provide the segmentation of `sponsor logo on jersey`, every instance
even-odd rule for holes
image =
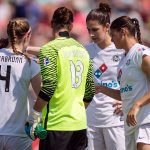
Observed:
[[[120,91],[121,93],[130,92],[132,91],[132,86],[131,85],[127,85],[127,86],[121,88]]]
[[[99,77],[103,74],[102,73],[98,68],[94,73],[94,76],[95,74],[96,78],[101,78]]]
[[[107,66],[104,64],[102,64],[94,73],[94,76],[95,74],[96,78],[100,78],[101,75],[107,70]]]
[[[120,59],[118,55],[114,55],[112,58],[113,61],[116,62],[120,61]]]
[[[106,87],[114,89],[119,88],[119,86],[118,82],[113,81],[107,82],[109,81],[102,81],[101,80],[100,85],[102,85]]]
[[[43,62],[44,66],[48,65],[50,62],[49,58],[47,57],[46,56],[43,60]]]

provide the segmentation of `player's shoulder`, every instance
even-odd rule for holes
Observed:
[[[96,44],[94,42],[90,42],[92,43],[89,43],[84,46],[87,50],[87,51],[92,50],[94,50],[96,48]]]
[[[150,51],[150,48],[142,44],[138,43],[137,43],[131,48],[131,52],[132,51],[137,54],[141,54],[141,55],[146,51]]]
[[[124,55],[125,54],[125,50],[116,48],[116,47],[114,43],[110,43],[112,44],[110,45],[106,48],[106,52],[107,51],[113,54],[113,53],[116,54]]]
[[[143,51],[146,50],[150,50],[150,48],[145,45],[138,43],[135,44],[135,49],[137,50],[142,49]]]
[[[136,43],[133,47],[134,51],[133,51],[135,55],[142,57],[143,55],[147,55],[150,56],[150,48],[142,44]]]
[[[10,55],[13,54],[13,51],[7,48],[1,48],[0,50],[0,54]]]
[[[47,49],[52,47],[54,43],[53,41],[54,40],[50,41],[42,46],[41,48],[42,50]]]

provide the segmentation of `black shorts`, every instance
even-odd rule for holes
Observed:
[[[40,140],[39,149],[40,150],[85,150],[85,149],[87,146],[87,140],[86,129],[82,130],[76,131],[48,131],[47,138],[43,140]]]

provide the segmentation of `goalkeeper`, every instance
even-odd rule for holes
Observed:
[[[39,55],[40,64],[43,84],[36,102],[34,108],[29,117],[29,123],[33,125],[31,129],[31,136],[34,137],[34,129],[41,120],[41,111],[42,113],[42,125],[47,131],[47,136],[45,140],[40,140],[39,150],[53,149],[51,150],[76,150],[80,148],[80,150],[84,150],[87,145],[86,128],[87,128],[86,115],[85,109],[84,102],[87,104],[91,101],[94,94],[94,83],[93,78],[92,65],[87,52],[82,45],[72,38],[70,37],[69,33],[72,29],[73,17],[73,13],[68,9],[64,7],[59,7],[61,8],[56,9],[53,15],[51,22],[52,32],[54,36],[54,40],[48,43],[41,48]]]

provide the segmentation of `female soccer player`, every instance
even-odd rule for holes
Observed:
[[[100,84],[109,88],[115,89],[119,89],[119,84],[117,80],[117,68],[119,63],[122,59],[124,55],[124,50],[116,49],[115,44],[111,42],[111,38],[109,34],[110,26],[110,19],[111,9],[108,4],[104,3],[100,3],[99,8],[91,10],[87,16],[86,21],[88,30],[91,38],[94,41],[86,46],[86,48],[88,51],[92,60],[93,60],[95,84]],[[115,109],[116,108],[112,106],[117,102],[120,108],[120,102],[106,95],[101,93],[96,93],[92,101],[87,108],[88,135],[88,150],[125,150],[124,124],[122,117],[122,114],[118,114],[114,113]]]
[[[51,150],[84,150],[87,144],[86,130],[87,126],[86,119],[86,113],[84,105],[84,101],[87,103],[91,101],[94,94],[94,82],[93,78],[92,65],[87,52],[83,46],[78,42],[72,38],[71,38],[69,34],[72,28],[73,18],[73,14],[70,10],[65,7],[61,7],[55,10],[51,21],[51,25],[53,33],[55,40],[51,41],[42,47],[40,51],[39,56],[42,77],[43,81],[43,85],[41,89],[37,100],[35,104],[34,109],[30,115],[29,119],[29,123],[33,124],[31,134],[34,133],[34,127],[40,120],[41,110],[42,112],[42,119],[44,128],[47,130],[48,134],[45,140],[40,140],[39,150],[53,149]]]
[[[31,28],[27,20],[21,18],[17,18],[9,21],[7,28],[8,39],[1,39],[0,42],[0,98],[1,96],[0,103],[0,150],[32,150],[32,145],[31,147],[32,142],[26,134],[24,130],[24,126],[27,118],[28,113],[27,106],[27,99],[29,84],[31,83],[35,93],[38,94],[40,89],[41,80],[40,71],[40,67],[24,53],[29,43],[31,35]]]
[[[120,64],[118,74],[118,79],[120,82],[120,91],[111,91],[101,86],[99,86],[97,90],[114,97],[119,98],[123,101],[123,110],[125,117],[126,122],[125,123],[126,150],[149,150],[150,148],[150,103],[149,105],[150,99],[150,49],[147,47],[141,44],[140,30],[138,20],[134,18],[133,19],[126,16],[122,16],[113,21],[111,25],[111,32],[112,38],[117,48],[123,48],[126,53],[124,60]]]

